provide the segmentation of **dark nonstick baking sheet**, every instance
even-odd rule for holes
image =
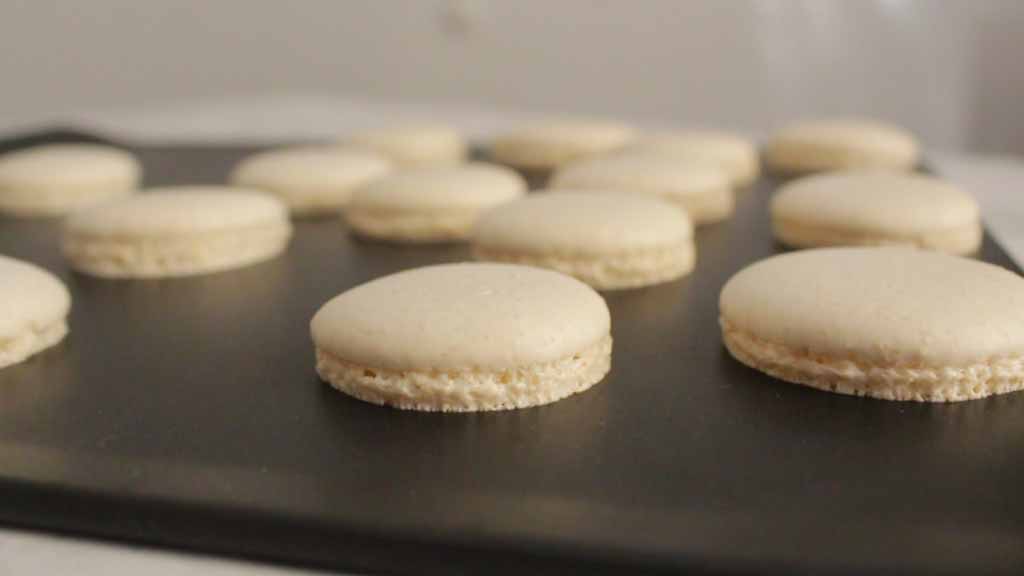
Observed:
[[[356,571],[421,574],[686,571],[717,574],[1022,573],[1024,561],[1024,393],[950,405],[899,403],[839,396],[775,381],[734,362],[720,344],[716,300],[722,284],[742,266],[780,251],[772,240],[765,206],[774,185],[764,182],[739,195],[735,218],[699,230],[697,270],[684,280],[646,289],[607,293],[615,341],[613,370],[607,379],[584,394],[541,408],[484,414],[424,414],[381,408],[348,398],[318,381],[307,323],[320,304],[351,286],[403,268],[467,258],[465,247],[403,247],[353,241],[337,219],[300,221],[287,255],[268,263],[212,276],[156,281],[109,281],[71,273],[59,255],[57,222],[0,220],[0,253],[36,262],[61,275],[73,293],[72,330],[67,341],[22,365],[0,370],[0,519],[3,523]],[[197,146],[138,146],[148,185],[220,182],[236,160],[253,149]],[[986,236],[982,258],[1018,271],[1000,247]]]

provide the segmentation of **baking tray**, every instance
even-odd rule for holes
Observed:
[[[742,266],[780,251],[771,238],[766,209],[773,183],[766,181],[739,195],[735,218],[697,231],[699,263],[688,279],[646,289],[607,293],[615,340],[613,370],[605,381],[584,393],[546,407],[484,414],[423,414],[382,408],[348,398],[318,381],[307,323],[320,304],[349,287],[404,268],[468,258],[465,246],[405,247],[354,241],[337,219],[302,220],[284,257],[245,269],[198,278],[149,281],[106,281],[69,272],[58,251],[58,222],[0,220],[0,252],[44,265],[67,281],[74,298],[69,339],[26,363],[0,371],[0,521],[15,525],[354,571],[427,574],[482,572],[499,574],[684,572],[713,574],[1022,573],[1024,561],[1024,393],[949,405],[897,403],[829,394],[772,380],[733,361],[721,346],[716,302],[722,284]],[[255,148],[196,146],[130,146],[145,163],[147,185],[220,182],[235,161]],[[1019,271],[999,246],[986,236],[981,258]],[[34,136],[33,142],[79,138],[73,132]]]

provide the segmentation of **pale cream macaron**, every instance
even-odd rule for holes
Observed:
[[[781,243],[798,248],[838,245],[905,245],[962,255],[975,253],[983,240],[979,206],[973,197],[950,184],[930,176],[893,172],[860,170],[828,173],[805,177],[783,186],[771,201],[772,226],[775,236]]]
[[[705,162],[683,161],[656,155],[624,153],[571,163],[556,172],[549,185],[553,188],[564,189],[609,191],[644,194],[660,197],[673,203],[686,210],[695,224],[713,223],[726,219],[733,213],[735,204],[734,193],[728,175],[718,166]]]
[[[142,172],[141,165],[134,155],[114,147],[96,144],[49,144],[18,150],[0,155],[0,213],[21,217],[58,216],[107,199],[130,194],[138,188]]]
[[[241,267],[273,258],[285,250],[292,233],[287,208],[280,200],[268,194],[246,189],[211,186],[184,186],[149,189],[145,193],[99,205],[71,215],[64,224],[63,250],[72,267],[87,274],[113,278],[152,278],[197,275]]]
[[[0,368],[21,362],[33,355],[60,342],[68,332],[67,317],[71,304],[71,297],[63,282],[49,272],[33,264],[0,255],[0,347]]]
[[[467,238],[481,212],[500,204],[520,197],[527,192],[526,180],[512,170],[501,166],[483,163],[469,163],[455,167],[405,170],[375,181],[357,190],[344,213],[344,218],[352,230],[361,236],[383,240],[416,243],[453,241]]]
[[[461,263],[418,268],[386,276],[348,290],[325,304],[312,319],[311,330],[316,350],[316,368],[321,378],[340,391],[368,402],[410,410],[467,412],[530,407],[549,403],[585,390],[601,380],[610,369],[612,345],[609,311],[603,299],[593,289],[571,277],[550,270],[503,264]]]
[[[919,146],[914,136],[900,127],[870,120],[838,118],[806,121],[786,126],[772,136],[765,147],[765,163],[776,173],[801,173],[859,168],[868,168],[898,170],[912,170],[917,166],[919,159]]]
[[[757,147],[750,139],[732,133],[704,130],[684,131],[657,133],[645,136],[629,147],[626,152],[642,154],[661,155],[686,161],[710,162],[719,166],[726,172],[735,188],[747,187],[757,179],[760,173],[760,159]]]
[[[367,130],[353,134],[345,141],[347,145],[376,152],[387,157],[399,168],[414,168],[452,166],[465,162],[468,154],[468,144],[464,136],[455,128],[440,124],[410,124]]]
[[[783,380],[843,394],[862,395],[891,400],[958,401],[1014,391],[1024,387],[1024,278],[1000,267],[966,258],[905,248],[828,248],[795,252],[769,258],[742,270],[728,281],[720,294],[720,321],[726,348],[741,362]]]
[[[528,125],[498,136],[491,143],[492,160],[524,170],[539,173],[551,171],[572,161],[620,150],[636,138],[637,132],[632,126],[619,122],[603,120],[554,120],[546,122]]]
[[[615,289],[639,287],[670,281],[688,274],[694,267],[696,255],[690,219],[684,211],[669,203],[653,197],[623,194],[549,191],[537,194],[495,208],[483,215],[477,224],[473,240],[473,252],[476,259],[516,263],[554,269],[573,276],[598,289]]]
[[[388,174],[393,170],[392,162],[382,155],[374,152],[349,149],[338,146],[299,146],[264,151],[245,158],[234,168],[228,181],[235,186],[262,190],[273,194],[283,200],[293,214],[301,216],[330,214],[335,216],[347,204],[354,190],[365,184]]]

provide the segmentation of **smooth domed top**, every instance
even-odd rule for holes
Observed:
[[[888,365],[961,366],[1024,353],[1024,279],[1003,268],[965,258],[903,248],[834,248],[799,251],[769,258],[744,268],[727,282],[720,295],[720,313],[727,322],[752,336],[809,353],[876,362]]]
[[[0,341],[19,336],[23,331],[43,328],[63,319],[68,313],[71,303],[70,294],[61,280],[51,273],[33,264],[4,256],[0,256],[0,335]]]
[[[635,250],[673,246],[692,238],[692,226],[688,215],[674,205],[653,197],[610,193],[573,192],[552,190],[548,192],[533,194],[523,199],[505,204],[489,211],[478,221],[473,241],[478,247],[537,253],[564,252],[578,254],[604,254],[627,253]]]
[[[541,122],[524,126],[502,136],[502,140],[513,140],[524,143],[542,141],[603,144],[612,146],[623,144],[635,136],[635,129],[628,125],[620,122],[601,120],[554,120],[546,122]]]
[[[896,157],[912,159],[917,155],[917,144],[915,138],[908,132],[900,127],[872,120],[849,118],[834,118],[802,121],[786,126],[775,134],[770,141],[770,147],[802,147],[806,146],[842,149],[863,149]]]
[[[377,209],[394,210],[463,207],[470,208],[487,207],[520,197],[526,193],[527,187],[524,179],[517,172],[501,166],[483,163],[470,163],[454,167],[404,170],[374,181],[356,190],[352,197],[350,207],[354,209]]]
[[[753,143],[748,139],[732,133],[707,130],[685,130],[681,131],[655,133],[642,137],[631,149],[643,149],[648,148],[653,151],[678,152],[682,154],[693,152],[726,153],[736,153],[752,151],[754,147]]]
[[[325,304],[310,322],[315,346],[348,362],[369,367],[416,370],[503,369],[557,360],[578,352],[598,342],[610,332],[610,316],[604,300],[594,290],[579,281],[558,272],[517,265],[466,263],[423,267],[386,276],[348,290]]]
[[[757,148],[751,140],[737,135],[724,132],[697,130],[658,133],[646,136],[627,149],[629,154],[664,156],[689,161],[710,162],[722,167],[736,184],[747,184],[755,177],[759,169],[759,158]]]
[[[464,137],[454,128],[440,124],[412,124],[392,126],[359,132],[349,137],[347,144],[381,153],[400,165],[411,167],[436,163],[441,161],[452,162],[462,161],[467,153],[467,144]]]
[[[721,168],[708,162],[686,161],[651,155],[623,154],[578,161],[568,165],[557,171],[550,184],[551,188],[586,190],[613,190],[627,192],[640,192],[674,196],[698,193],[730,187],[729,178]]]
[[[552,120],[528,125],[499,136],[492,142],[492,152],[497,159],[526,167],[550,168],[578,158],[620,149],[636,137],[636,129],[620,122],[601,120]]]
[[[877,171],[851,171],[808,176],[784,186],[771,202],[772,217],[807,224],[875,232],[892,233],[923,232],[938,229],[956,228],[977,223],[979,219],[979,207],[973,197],[950,184],[930,176]]]
[[[32,187],[42,185],[55,186],[59,185],[70,186],[86,182],[91,185],[110,182],[121,187],[135,184],[140,177],[141,167],[132,154],[114,147],[96,144],[51,144],[37,146],[10,152],[0,155],[0,187]]]
[[[247,189],[215,186],[181,186],[149,189],[146,193],[97,205],[71,215],[65,223],[65,228],[68,232],[111,236],[122,235],[140,236],[212,231],[280,222],[288,223],[288,212],[283,203],[271,195]]]
[[[345,188],[359,185],[369,180],[386,174],[392,170],[392,164],[388,159],[377,153],[334,146],[300,146],[270,150],[247,157],[235,167],[230,178],[233,183],[242,186],[283,191],[294,189],[318,189]]]

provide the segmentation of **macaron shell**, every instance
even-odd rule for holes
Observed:
[[[0,212],[19,217],[41,217],[62,215],[112,198],[128,195],[136,190],[141,179],[142,169],[137,159],[130,153],[113,147],[94,144],[53,144],[24,149],[0,155]]]
[[[919,148],[917,141],[911,134],[901,128],[876,121],[840,118],[800,122],[783,128],[770,139],[765,150],[766,161],[775,171],[788,172],[800,172],[854,168],[873,168],[899,170],[909,170],[914,168],[918,162]]]
[[[1024,279],[1000,267],[960,257],[900,248],[832,248],[800,251],[768,258],[741,270],[727,282],[720,295],[720,310],[723,320],[754,337],[795,350],[887,366],[938,367],[959,366],[1024,355]]]
[[[95,276],[109,278],[155,278],[189,276],[223,271],[249,265],[275,257],[285,250],[292,234],[292,228],[285,205],[273,196],[260,192],[220,187],[169,187],[100,205],[75,214],[65,221],[61,251],[76,270]]]
[[[708,223],[722,220],[732,214],[735,201],[732,185],[727,174],[717,165],[709,162],[687,161],[656,155],[644,155],[625,153],[571,163],[557,171],[552,178],[550,186],[557,189],[610,191],[634,194],[648,194],[670,201],[685,209],[696,224]]]
[[[623,152],[641,155],[659,155],[691,162],[710,162],[720,166],[728,175],[734,187],[743,187],[750,185],[757,177],[760,171],[760,159],[756,145],[750,140],[734,134],[714,131],[693,130],[652,134],[642,138]]]
[[[499,136],[492,142],[491,153],[496,161],[529,170],[549,170],[563,165],[571,161],[621,149],[636,138],[637,131],[629,125],[613,121],[591,120],[555,120],[547,122],[529,125]]]
[[[625,194],[550,190],[531,195],[523,199],[497,207],[486,213],[477,224],[474,241],[477,246],[494,249],[520,251],[537,254],[553,253],[590,254],[594,255],[630,253],[639,250],[677,245],[692,238],[692,226],[687,215],[674,205],[656,198]]]
[[[465,161],[468,151],[468,142],[455,128],[438,124],[417,124],[415,125],[395,126],[360,132],[350,136],[345,143],[356,148],[362,148],[386,156],[396,165],[403,168],[417,168],[455,165]]]
[[[850,171],[806,177],[785,185],[772,199],[771,216],[824,225],[847,227],[879,232],[920,231],[958,227],[980,221],[980,209],[973,197],[950,184],[930,176],[873,171]]]
[[[477,208],[488,207],[523,196],[527,189],[526,182],[519,174],[505,167],[484,163],[471,163],[455,167],[404,170],[371,182],[354,192],[350,208],[357,209],[405,211],[456,208]]]
[[[33,264],[4,256],[0,256],[0,304],[0,345],[6,340],[15,339],[26,331],[39,330],[63,320],[68,314],[71,304],[71,297],[65,285],[53,274]]]
[[[254,190],[214,186],[181,186],[149,189],[143,194],[108,202],[73,214],[64,224],[67,232],[106,236],[133,236],[148,237],[233,229],[287,220],[287,210],[282,202],[270,195]]]
[[[228,180],[235,186],[263,190],[277,195],[288,204],[292,211],[300,213],[335,212],[347,202],[355,189],[392,171],[394,166],[387,158],[374,152],[344,148],[340,146],[315,146],[275,149],[259,153],[244,159],[233,170]]]
[[[982,232],[979,206],[972,196],[950,184],[930,176],[880,171],[846,171],[805,177],[784,186],[772,199],[771,212],[775,237],[785,244],[798,247],[834,245],[907,245],[959,254],[972,254],[980,247]]]
[[[497,264],[450,264],[407,270],[357,286],[329,301],[317,312],[310,325],[316,348],[353,364],[397,370],[498,370],[555,361],[592,347],[609,334],[610,316],[604,300],[593,289],[568,276],[556,272],[521,266]]]
[[[83,183],[120,183],[134,187],[138,183],[141,173],[141,166],[132,154],[114,147],[95,144],[50,144],[23,149],[0,155],[0,188],[24,187],[28,188],[57,186],[74,187]]]

